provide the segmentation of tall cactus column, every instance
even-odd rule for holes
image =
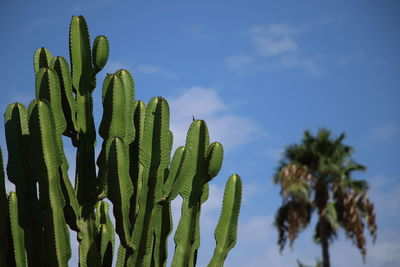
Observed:
[[[106,38],[102,36],[96,37],[93,48],[93,54],[91,51],[88,28],[85,19],[81,17],[72,17],[70,28],[70,52],[72,83],[72,88],[76,95],[76,130],[77,148],[75,189],[77,193],[77,199],[81,207],[78,237],[80,244],[80,266],[93,266],[98,264],[98,250],[94,241],[96,233],[94,221],[94,205],[97,200],[98,190],[95,165],[95,146],[96,134],[93,115],[93,104],[92,93],[96,83],[95,75],[103,68],[108,58],[108,42]]]
[[[175,254],[172,262],[173,266],[195,266],[197,255],[197,251],[200,245],[200,222],[199,224],[201,205],[208,199],[208,182],[217,175],[222,165],[223,153],[223,149],[221,144],[217,142],[210,144],[208,130],[206,124],[203,120],[197,120],[193,122],[188,131],[185,148],[187,149],[190,155],[190,170],[180,193],[183,199],[181,216],[177,230],[175,234]]]
[[[9,105],[6,110],[5,119],[5,127],[7,148],[9,152],[7,168],[7,174],[10,181],[15,184],[16,193],[19,197],[18,206],[21,224],[25,231],[25,245],[27,252],[27,258],[30,265],[40,265],[41,261],[40,256],[41,247],[37,245],[37,240],[40,240],[42,223],[41,220],[36,185],[38,178],[33,175],[29,162],[29,158],[32,153],[29,143],[31,143],[28,125],[28,112],[23,104],[17,103]]]

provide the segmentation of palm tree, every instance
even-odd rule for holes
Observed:
[[[366,241],[364,233],[364,220],[374,243],[377,236],[374,206],[367,196],[368,184],[365,180],[354,180],[351,175],[356,171],[366,171],[365,167],[355,162],[351,157],[353,148],[342,143],[345,136],[344,132],[337,139],[332,139],[330,131],[326,129],[319,129],[317,136],[312,136],[309,131],[305,131],[302,143],[289,146],[284,153],[284,158],[276,172],[274,182],[281,186],[282,206],[278,209],[275,219],[275,225],[279,233],[278,243],[281,252],[289,238],[290,247],[297,236],[310,222],[312,214],[316,213],[318,219],[314,234],[314,241],[322,246],[322,259],[323,267],[329,267],[329,244],[336,236],[340,225],[345,230],[346,236],[352,240],[354,245],[358,246],[364,261],[366,253]]]

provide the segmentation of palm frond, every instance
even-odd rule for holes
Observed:
[[[309,223],[311,218],[312,208],[311,203],[304,201],[297,201],[291,200],[284,204],[279,208],[275,217],[274,225],[278,230],[279,235],[278,240],[278,244],[281,252],[284,248],[288,239],[291,247],[299,232],[300,233]]]

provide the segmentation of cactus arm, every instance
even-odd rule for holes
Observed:
[[[184,182],[189,170],[190,165],[189,154],[183,146],[180,146],[175,152],[169,169],[165,172],[166,178],[163,187],[162,197],[163,201],[159,202],[156,207],[159,210],[155,213],[156,218],[154,224],[154,233],[153,264],[156,266],[165,266],[166,264],[168,248],[168,238],[172,230],[171,202],[178,194]],[[172,134],[171,136],[170,149],[172,146]]]
[[[174,237],[175,245],[175,250],[173,259],[172,266],[180,267],[189,266],[194,266],[193,262],[190,262],[191,253],[191,249],[193,242],[195,230],[196,225],[195,224],[196,214],[194,213],[198,212],[198,205],[194,206],[189,206],[188,200],[184,199],[182,203],[181,212],[181,217]]]
[[[16,185],[17,189],[22,189],[22,193],[28,193],[30,187],[34,187],[35,191],[31,192],[36,196],[36,190],[35,181],[32,177],[28,178],[29,174],[28,163],[28,147],[29,143],[27,139],[29,137],[29,133],[27,115],[27,111],[24,105],[19,103],[15,103],[7,106],[5,116],[5,131],[7,147],[9,154],[7,168],[8,179]],[[31,198],[30,201],[34,201]]]
[[[129,219],[130,201],[133,191],[132,181],[129,176],[129,161],[127,147],[122,139],[116,137],[108,140],[107,148],[108,146],[107,153],[108,171],[107,176],[108,197],[113,204],[113,210],[116,223],[116,231],[120,238],[121,244],[126,247],[130,247],[130,223]]]
[[[34,177],[29,171],[29,133],[27,115],[27,111],[24,105],[19,103],[9,104],[6,110],[5,117],[5,127],[7,148],[9,153],[7,168],[7,173],[10,181],[15,184],[16,193],[19,197],[18,206],[19,204],[21,226],[25,232],[25,244],[28,257],[29,265],[40,265],[39,259],[40,251],[40,246],[37,246],[37,241],[40,240],[41,233],[39,203],[37,196],[36,181]]]
[[[144,128],[144,132],[142,141],[139,146],[139,163],[143,166],[142,179],[142,186],[139,198],[139,209],[133,230],[132,237],[133,254],[129,262],[134,265],[142,265],[150,264],[153,238],[153,232],[152,230],[155,213],[153,215],[153,209],[157,201],[161,200],[164,172],[168,165],[170,156],[169,145],[169,106],[165,99],[159,97],[151,99],[147,107]]]
[[[130,157],[130,175],[134,188],[135,188],[133,197],[131,199],[131,205],[130,219],[132,223],[134,223],[139,209],[139,198],[142,186],[142,180],[143,166],[139,162],[139,155],[140,151],[139,146],[142,141],[144,132],[144,125],[146,110],[146,104],[141,101],[134,101],[134,111],[133,118],[135,130],[135,137],[134,141],[129,145]]]
[[[163,171],[168,166],[170,158],[169,141],[170,140],[169,133],[169,107],[167,101],[160,97],[150,99],[146,112],[146,117],[145,121],[143,141],[140,145],[141,154],[139,160],[142,165],[147,166],[154,171],[159,169]]]
[[[79,95],[85,95],[89,90],[94,88],[89,88],[91,83],[91,79],[94,77],[93,72],[93,68],[91,62],[91,50],[90,46],[89,33],[88,29],[87,24],[83,16],[73,16],[71,20],[70,27],[70,41],[69,45],[70,49],[70,57],[72,73],[72,79],[73,87],[77,90]]]
[[[97,230],[94,221],[94,216],[92,208],[88,206],[83,206],[81,209],[81,215],[79,223],[78,242],[79,240],[79,266],[81,267],[100,266],[100,256],[99,251],[97,247],[96,240]]]
[[[106,145],[108,138],[116,136],[123,137],[125,133],[125,121],[124,117],[125,111],[125,107],[124,103],[125,99],[125,95],[124,86],[121,78],[113,74],[107,74],[106,78],[104,79],[102,91],[103,114],[99,129],[99,133],[103,139],[102,149],[97,160],[97,164],[99,169],[98,175],[99,183],[100,199],[107,196],[107,174]]]
[[[64,152],[62,148],[62,164],[60,167],[60,174],[61,178],[60,182],[61,188],[66,204],[64,209],[64,213],[66,221],[70,228],[75,231],[79,231],[79,211],[80,207],[72,185],[68,176],[68,172],[69,166]]]
[[[134,111],[134,100],[135,94],[134,87],[134,83],[133,79],[131,75],[127,70],[121,69],[116,72],[116,73],[122,80],[124,86],[125,94],[125,131],[126,129],[125,136],[125,140],[124,140],[127,144],[128,145],[132,143],[134,141],[135,137],[135,130],[133,117]]]
[[[96,190],[92,190],[93,185],[97,184],[95,163],[94,158],[94,150],[96,135],[93,116],[93,101],[91,93],[95,86],[95,78],[91,61],[91,52],[88,28],[84,17],[80,16],[73,16],[70,23],[69,42],[72,82],[73,90],[76,94],[77,112],[76,121],[77,119],[77,129],[78,149],[77,153],[76,174],[75,188],[77,192],[78,201],[81,206],[87,206],[84,213],[88,216],[83,221],[92,220],[88,217],[94,217],[89,211],[93,208],[93,204],[97,196]],[[90,194],[87,192],[93,192]]]
[[[2,240],[2,249],[0,249],[0,266],[6,266],[7,258],[7,253],[9,244],[8,243],[8,221],[9,217],[8,210],[8,203],[5,186],[5,178],[3,164],[3,160],[2,151],[0,147],[0,240]]]
[[[33,144],[32,149],[32,156],[39,162],[37,172],[39,179],[41,208],[43,219],[43,224],[44,242],[46,245],[46,260],[49,265],[68,266],[68,261],[71,255],[69,240],[69,233],[66,224],[63,212],[65,203],[60,184],[60,179],[58,171],[62,163],[62,156],[59,149],[54,129],[55,123],[50,106],[47,102],[40,100],[34,100],[35,102],[29,120],[29,125],[30,139]]]
[[[49,101],[56,126],[55,129],[57,143],[62,156],[62,164],[60,168],[62,178],[61,182],[61,186],[66,202],[65,215],[69,225],[73,230],[78,231],[77,223],[79,214],[79,206],[73,189],[68,176],[68,172],[69,166],[64,152],[62,139],[61,136],[67,130],[67,124],[64,115],[62,101],[62,95],[61,88],[65,89],[68,84],[66,75],[68,75],[68,67],[66,64],[65,59],[63,62],[58,56],[51,61],[51,64],[59,70],[61,77],[64,81],[60,81],[55,70],[47,68],[41,68],[36,75],[36,95],[37,99],[45,100]],[[72,94],[71,88],[70,93]]]
[[[190,171],[181,189],[180,195],[182,196],[183,200],[181,212],[181,216],[178,227],[176,231],[174,239],[175,243],[175,252],[172,263],[173,266],[194,266],[198,248],[200,244],[199,235],[199,220],[201,203],[205,201],[205,199],[202,200],[202,196],[208,196],[203,192],[208,189],[207,183],[205,187],[203,183],[207,174],[205,158],[206,151],[209,145],[209,137],[207,127],[204,121],[200,120],[196,120],[191,125],[188,131],[185,147],[190,152]]]
[[[120,245],[118,249],[117,256],[117,258],[116,267],[123,267],[127,266],[126,261],[128,260],[130,253],[131,250],[127,248],[123,247],[125,246]]]
[[[97,246],[101,259],[101,267],[105,267],[107,266],[111,267],[113,258],[114,244],[115,244],[114,235],[114,228],[108,213],[109,207],[108,202],[101,201],[96,204],[96,216],[97,238],[96,237]]]
[[[81,16],[73,16],[70,25],[69,43],[70,55],[71,71],[73,91],[76,95],[76,103],[77,111],[76,115],[77,135],[78,144],[77,149],[76,165],[75,188],[79,205],[81,205],[78,238],[79,244],[79,261],[80,267],[93,266],[98,266],[100,257],[95,243],[96,231],[94,220],[94,210],[93,206],[97,198],[98,193],[95,163],[95,151],[94,151],[96,136],[93,114],[93,103],[92,92],[96,84],[95,77],[91,63],[91,54],[88,28],[85,19]]]
[[[76,166],[75,189],[77,193],[78,202],[81,206],[86,205],[92,206],[94,201],[97,199],[97,191],[92,189],[97,183],[95,161],[95,153],[94,149],[95,145],[95,138],[94,123],[92,113],[92,99],[91,95],[85,95],[87,96],[77,98],[77,111],[78,117],[77,122],[79,130],[78,131],[78,146],[76,160]]]
[[[109,229],[107,225],[105,224],[101,224],[97,230],[98,234],[97,239],[97,247],[101,250],[99,251],[101,258],[101,267],[110,267],[112,266],[113,254],[113,246],[111,242],[109,241],[110,235],[114,235],[114,232],[110,232],[114,229]]]
[[[99,170],[99,178],[101,197],[105,197],[107,194],[107,184],[106,182],[107,164],[105,156],[105,144],[108,138],[116,136],[123,138],[125,143],[128,145],[133,141],[134,135],[133,112],[133,98],[131,103],[126,101],[129,97],[129,90],[125,87],[129,87],[128,83],[124,81],[126,75],[131,75],[119,71],[118,74],[109,74],[105,79],[103,85],[102,99],[104,111],[99,130],[100,134],[104,139],[102,148],[97,163]],[[130,137],[127,136],[128,132],[132,133]]]
[[[55,130],[57,135],[61,135],[65,131],[66,127],[66,123],[62,107],[61,97],[60,84],[57,73],[53,69],[45,68],[41,68],[38,72],[36,76],[36,99],[47,100],[50,104],[55,122]]]
[[[24,242],[24,229],[20,226],[21,224],[19,216],[18,202],[17,197],[17,193],[11,192],[8,197],[9,207],[8,205],[9,214],[11,229],[12,236],[13,252],[15,262],[15,266],[22,267],[28,266],[28,262]]]
[[[240,209],[241,200],[242,192],[242,182],[240,176],[234,173],[228,180],[226,184],[225,189],[221,214],[214,234],[216,242],[216,245],[213,256],[208,266],[212,267],[217,266],[221,266],[222,267],[225,260],[229,251],[235,246],[237,237],[237,232],[238,220]]]
[[[213,142],[208,148],[206,155],[207,175],[208,173],[208,175],[205,182],[208,182],[217,175],[221,168],[223,160],[223,155],[224,153],[222,144],[218,142]]]
[[[76,115],[77,109],[75,99],[73,93],[71,76],[68,65],[67,61],[62,57],[54,57],[51,61],[50,67],[55,70],[59,78],[60,84],[62,104],[63,113],[65,114],[65,118],[67,125],[66,129],[63,134],[71,138],[74,145],[76,146],[76,139],[77,128]]]
[[[110,78],[107,77],[103,87],[103,92],[105,92],[103,99],[103,116],[100,124],[99,131],[101,137],[106,140],[110,137],[118,136],[125,140],[125,109],[126,111],[125,98],[126,98],[125,93],[124,84],[120,76],[112,74],[111,73]]]
[[[131,239],[133,240],[132,234],[134,230],[134,225],[138,226],[140,224],[135,224],[138,217],[139,209],[139,197],[142,195],[141,190],[143,182],[143,165],[139,163],[139,159],[140,151],[139,146],[142,141],[144,134],[144,129],[146,110],[146,104],[142,101],[134,101],[134,112],[132,118],[134,123],[135,133],[135,138],[133,142],[129,145],[130,163],[130,175],[134,189],[135,189],[131,198],[130,209],[130,220],[132,224],[131,227]],[[133,260],[132,253],[133,255],[133,250],[129,248],[125,248],[121,244],[118,250],[117,265],[119,267],[126,266],[128,259],[131,261]],[[138,221],[143,220],[143,212],[141,212],[141,217]],[[140,241],[136,241],[136,245],[137,243]]]
[[[171,201],[176,198],[180,191],[185,181],[185,179],[188,175],[190,170],[190,153],[186,150],[184,146],[182,146],[177,148],[172,159],[171,164],[166,181],[163,187],[163,196],[167,201]]]
[[[190,154],[190,164],[191,166],[189,176],[184,185],[180,193],[183,198],[188,199],[192,201],[197,201],[196,199],[200,197],[205,176],[207,175],[206,171],[206,163],[204,159],[206,152],[210,142],[209,139],[208,130],[206,124],[203,120],[195,120],[191,125],[188,131],[185,147],[189,150]]]
[[[167,201],[163,201],[157,208],[160,210],[155,215],[156,217],[154,221],[154,243],[152,257],[152,266],[162,267],[166,266],[167,259],[168,253],[168,237],[172,230],[172,221],[171,206],[171,202]]]
[[[96,163],[98,167],[98,187],[99,185],[98,192],[99,190],[98,200],[101,200],[107,197],[107,169],[106,152],[107,148],[106,147],[106,141],[103,141],[102,148],[97,159]]]
[[[105,65],[108,59],[109,55],[109,44],[108,40],[105,36],[101,35],[100,35],[95,38],[95,39],[93,43],[93,47],[92,60],[94,68],[95,73],[97,73],[101,71]]]
[[[47,48],[41,47],[43,48],[38,48],[34,53],[34,70],[36,75],[40,69],[44,67],[47,68],[51,67],[50,66],[50,63],[53,57],[49,50],[45,49]]]

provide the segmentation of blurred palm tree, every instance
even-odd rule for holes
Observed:
[[[360,251],[364,260],[366,253],[366,241],[364,233],[364,220],[375,243],[377,235],[376,217],[373,204],[367,196],[368,186],[366,181],[353,179],[351,175],[356,171],[366,171],[365,167],[355,162],[351,157],[353,148],[342,143],[345,136],[344,132],[337,139],[332,139],[330,131],[326,129],[320,129],[316,136],[312,136],[309,131],[305,131],[303,141],[299,144],[290,145],[285,151],[283,159],[274,177],[274,183],[281,185],[282,206],[278,209],[275,219],[275,225],[279,233],[278,244],[282,252],[288,239],[291,247],[297,235],[310,223],[311,215],[315,212],[318,220],[314,232],[314,241],[322,246],[322,267],[330,267],[329,252],[329,244],[336,237],[339,226],[344,229],[347,237],[351,239]]]

